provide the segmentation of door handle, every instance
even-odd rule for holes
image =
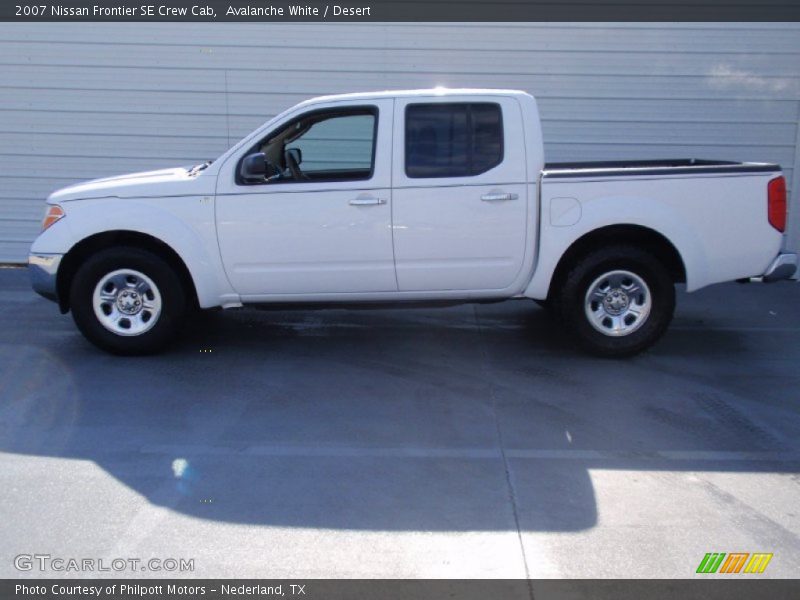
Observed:
[[[349,202],[350,205],[362,206],[367,205],[378,205],[386,203],[386,199],[381,198],[369,197],[358,197],[360,198],[351,199]]]
[[[514,193],[488,193],[481,196],[481,200],[489,202],[497,201],[501,201],[514,200],[518,199],[518,194]]]

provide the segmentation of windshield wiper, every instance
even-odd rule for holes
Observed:
[[[210,160],[203,163],[194,166],[189,169],[188,172],[189,175],[193,175],[205,169],[214,162]]]

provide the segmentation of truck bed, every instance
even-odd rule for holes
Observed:
[[[602,161],[546,163],[541,175],[546,178],[573,178],[590,176],[632,176],[655,175],[659,176],[693,174],[756,173],[780,171],[780,166],[775,164],[698,159],[660,159],[654,160]]]

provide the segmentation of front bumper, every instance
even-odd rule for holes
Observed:
[[[33,289],[39,294],[44,297],[58,303],[57,285],[56,284],[57,274],[63,255],[59,254],[30,254],[28,260],[28,268]]]
[[[781,253],[772,262],[762,277],[764,282],[772,282],[791,278],[795,273],[797,269],[798,257],[796,253]]]

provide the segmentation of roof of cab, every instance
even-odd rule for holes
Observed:
[[[528,96],[526,92],[518,90],[490,89],[452,88],[437,87],[436,88],[405,90],[396,90],[329,95],[312,98],[301,103],[306,104],[347,100],[368,100],[384,98],[413,97],[448,96],[463,95],[484,95],[517,96],[521,95]]]

